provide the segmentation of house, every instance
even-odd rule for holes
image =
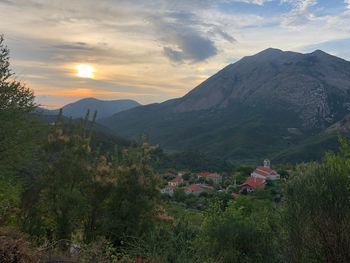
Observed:
[[[239,193],[245,192],[248,193],[255,191],[257,189],[261,189],[265,187],[267,179],[268,180],[279,180],[280,176],[275,170],[271,169],[271,165],[269,160],[265,159],[263,163],[263,166],[259,166],[251,173],[250,177],[248,177],[244,183],[239,186],[240,190]]]
[[[255,177],[249,176],[244,183],[239,186],[240,190],[239,192],[241,193],[243,192],[250,193],[256,190],[257,189],[262,189],[265,187],[266,183],[266,179],[264,179],[259,177]]]
[[[182,188],[187,195],[190,194],[196,195],[197,196],[203,192],[205,192],[212,191],[214,188],[210,186],[203,184],[192,184],[187,186],[186,186]]]
[[[198,173],[197,176],[198,180],[200,178],[204,178],[208,180],[212,180],[215,184],[220,184],[222,181],[222,176],[220,174],[216,173],[204,172],[200,172],[202,173]]]
[[[168,182],[168,186],[173,187],[179,187],[177,186],[185,181],[180,177],[177,177],[172,180]]]
[[[173,196],[174,194],[174,187],[168,186],[165,187],[161,189],[160,190],[161,194],[166,194],[170,196]]]
[[[251,177],[258,178],[266,180],[276,180],[280,179],[280,176],[275,170],[271,169],[270,161],[266,159],[265,161],[264,159],[264,164],[263,166],[259,166],[255,169],[253,173],[251,173]]]
[[[179,171],[177,174],[178,177],[181,177],[187,173],[183,171]]]

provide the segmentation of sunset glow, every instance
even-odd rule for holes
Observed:
[[[80,64],[75,67],[76,71],[76,76],[80,77],[81,78],[89,78],[93,79],[95,76],[94,74],[96,70],[91,66],[86,64]]]

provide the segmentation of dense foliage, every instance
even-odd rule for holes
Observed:
[[[9,50],[5,44],[2,36],[0,36],[0,224],[7,222],[12,222],[14,219],[13,215],[19,205],[22,179],[25,175],[31,173],[38,148],[38,139],[44,128],[36,119],[31,117],[29,113],[34,108],[34,96],[32,91],[16,80],[10,68],[9,59]]]
[[[232,202],[222,211],[221,206],[214,203],[213,207],[207,212],[200,232],[197,237],[195,245],[198,252],[197,256],[199,262],[278,262],[279,252],[280,247],[278,241],[279,225],[271,203],[265,200],[254,199],[243,196]]]
[[[340,155],[331,154],[327,154],[322,164],[309,164],[298,167],[297,175],[292,178],[288,184],[285,191],[286,197],[285,203],[284,220],[286,224],[287,238],[289,246],[287,252],[293,262],[350,262],[350,227],[348,223],[350,219],[350,149],[350,145],[343,141]]]
[[[85,128],[88,117],[83,121],[78,125],[65,126],[60,116],[51,130],[43,147],[43,167],[41,171],[31,178],[25,186],[23,216],[24,229],[28,232],[42,240],[52,241],[59,240],[71,240],[74,235],[78,235],[81,241],[89,242],[102,235],[117,243],[121,242],[125,236],[142,235],[151,227],[154,210],[158,196],[156,188],[157,181],[148,162],[149,154],[153,147],[145,143],[131,149],[117,150],[111,155],[101,153],[98,148],[91,148],[91,130]]]

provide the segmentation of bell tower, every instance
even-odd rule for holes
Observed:
[[[264,165],[264,167],[269,168],[270,168],[270,160],[266,159],[265,159],[263,163]]]

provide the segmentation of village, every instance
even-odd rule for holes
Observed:
[[[182,192],[187,196],[194,196],[196,197],[204,195],[219,193],[224,193],[229,194],[233,199],[240,195],[246,195],[255,192],[255,191],[264,189],[269,185],[276,185],[281,178],[280,174],[272,168],[270,160],[265,159],[262,165],[257,167],[249,174],[247,174],[243,182],[237,183],[237,178],[231,176],[226,173],[209,172],[207,171],[191,174],[187,172],[177,172],[171,180],[167,181],[167,184],[160,190],[161,194],[173,197],[178,192]]]

